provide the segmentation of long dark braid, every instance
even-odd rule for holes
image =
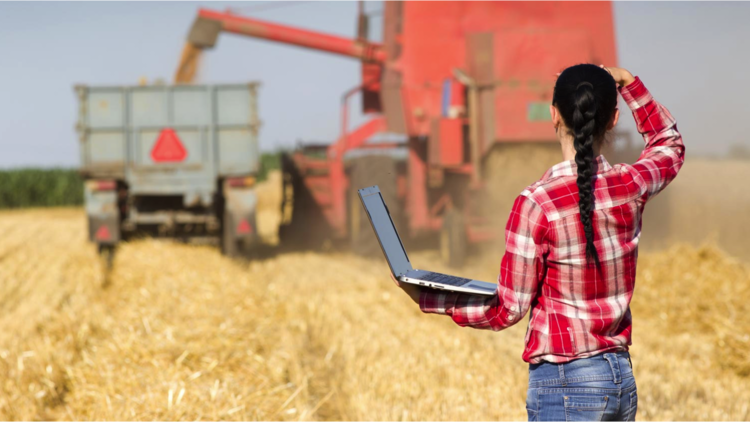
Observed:
[[[580,217],[586,240],[586,262],[592,261],[599,267],[600,261],[594,242],[595,238],[593,219],[595,204],[594,187],[596,168],[594,150],[602,141],[609,122],[617,106],[617,94],[615,81],[607,71],[597,66],[589,64],[582,64],[567,68],[560,75],[554,88],[553,103],[559,110],[563,120],[574,138],[574,145],[576,152],[575,160],[577,167],[577,185],[579,193],[579,205]]]
[[[594,172],[594,132],[596,125],[595,119],[597,106],[593,90],[593,84],[585,81],[578,84],[574,96],[575,108],[571,124],[573,131],[576,154],[575,159],[577,166],[577,185],[579,192],[579,203],[580,219],[583,225],[586,241],[586,260],[593,259],[597,267],[600,265],[598,254],[594,245],[594,235],[592,219],[592,213],[594,209],[594,197],[592,176]]]

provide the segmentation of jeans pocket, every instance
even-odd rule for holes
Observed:
[[[527,392],[526,408],[527,412],[528,420],[531,421],[539,421],[538,417],[537,408],[538,410],[537,401],[537,390],[533,388],[529,388]]]
[[[604,415],[609,399],[608,395],[597,395],[575,396],[570,395],[564,397],[564,402],[566,421],[601,421]]]

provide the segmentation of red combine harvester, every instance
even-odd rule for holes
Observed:
[[[360,6],[358,38],[349,39],[209,10],[200,10],[191,30],[176,80],[190,83],[200,51],[215,45],[219,32],[229,32],[349,56],[362,62],[362,84],[345,94],[342,115],[343,134],[334,144],[303,147],[284,160],[287,181],[294,187],[293,214],[285,233],[310,238],[312,229],[322,229],[337,239],[351,239],[353,249],[364,253],[378,248],[354,194],[357,188],[379,183],[403,236],[413,239],[438,232],[444,259],[457,266],[464,258],[466,244],[489,240],[498,235],[478,204],[498,192],[488,192],[485,181],[490,153],[507,155],[508,170],[528,167],[539,168],[537,177],[555,161],[528,155],[528,150],[557,148],[549,113],[555,73],[570,65],[582,62],[616,64],[612,6],[607,2],[397,2],[384,2],[383,44],[367,40],[368,19]],[[355,130],[347,131],[346,99],[361,91],[363,112],[374,114],[374,118]],[[354,149],[406,147],[406,162],[381,154],[350,158]],[[404,143],[367,143],[374,135],[385,132],[403,135]],[[510,187],[499,212],[508,210],[513,199],[530,180]],[[527,149],[526,156],[512,156],[519,145]],[[317,216],[326,224],[310,223]],[[502,174],[506,168],[492,169]]]

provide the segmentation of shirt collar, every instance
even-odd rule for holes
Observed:
[[[557,164],[552,167],[544,174],[543,178],[544,180],[562,176],[577,176],[577,165],[574,160],[569,160]],[[606,172],[612,168],[603,155],[598,155],[595,160],[595,173],[598,174]]]

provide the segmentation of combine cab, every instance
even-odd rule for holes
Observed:
[[[89,225],[89,238],[103,250],[108,250],[128,235],[139,232],[172,237],[219,236],[223,253],[234,256],[251,246],[256,237],[255,209],[256,197],[253,187],[259,164],[256,83],[242,85],[99,87],[78,86],[79,112],[78,130],[81,144],[81,171],[85,178],[85,199]]]

